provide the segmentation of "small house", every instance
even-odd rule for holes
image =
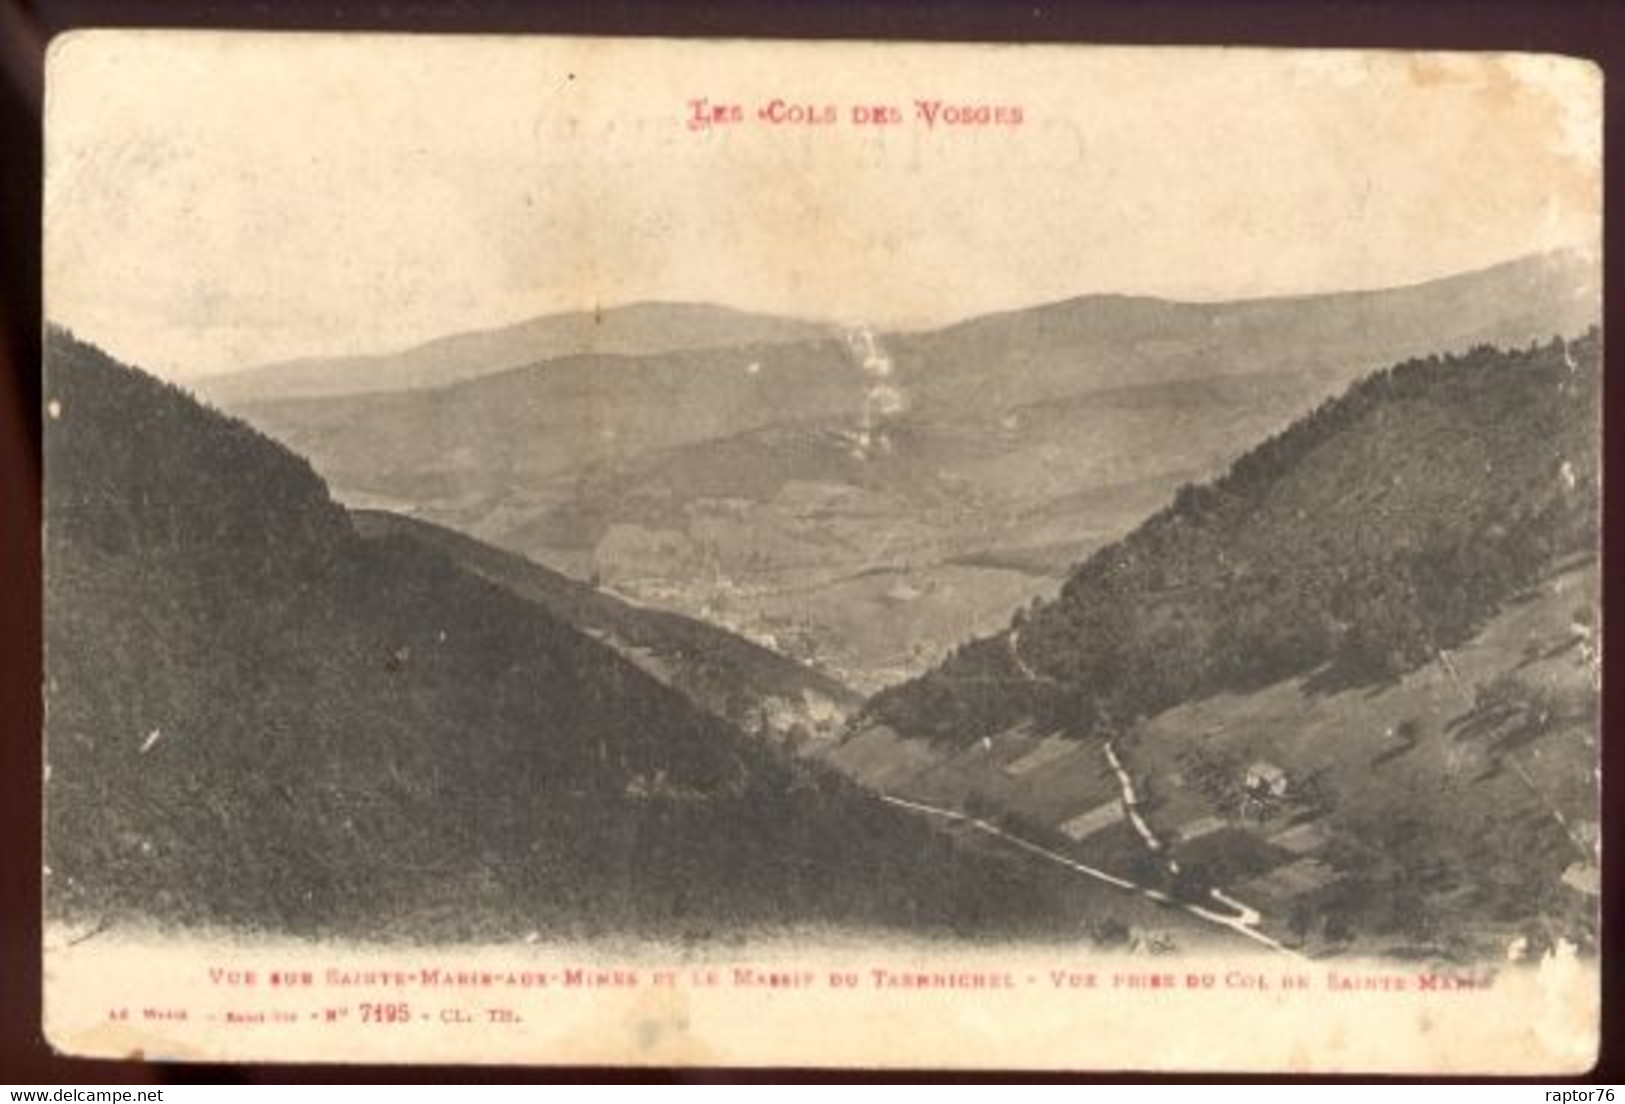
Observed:
[[[1257,799],[1280,799],[1286,796],[1289,789],[1289,779],[1286,771],[1276,765],[1260,759],[1247,768],[1244,778],[1244,791],[1249,797]]]

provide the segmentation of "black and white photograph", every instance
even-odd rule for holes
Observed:
[[[52,43],[44,115],[45,1030],[69,1054],[176,1058],[1540,1073],[1584,1069],[1596,1058],[1601,864],[1601,71],[1586,61],[1540,54],[85,30]],[[1256,1025],[1170,1047],[1167,1037],[1219,1016]]]

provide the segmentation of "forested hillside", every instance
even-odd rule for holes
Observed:
[[[463,570],[532,603],[610,646],[705,709],[753,735],[788,742],[802,742],[816,730],[827,733],[837,728],[861,700],[850,690],[819,672],[719,627],[667,611],[636,606],[603,589],[564,576],[517,555],[432,523],[386,512],[361,510],[351,513],[358,532],[369,539],[403,538],[445,554]]]
[[[47,900],[53,920],[187,924],[384,937],[560,937],[607,930],[701,937],[790,924],[895,925],[917,932],[1051,930],[1075,924],[1081,897],[1022,868],[964,853],[945,838],[812,765],[788,765],[600,644],[413,540],[362,540],[306,463],[256,433],[60,332],[51,334],[46,359]]]
[[[1466,638],[1514,593],[1567,554],[1594,552],[1597,543],[1600,338],[1594,330],[1575,342],[1556,340],[1511,352],[1481,347],[1459,356],[1418,358],[1376,373],[1235,461],[1223,478],[1180,489],[1173,502],[1126,538],[1092,555],[1067,581],[1058,600],[1021,612],[1007,632],[966,644],[932,673],[873,698],[871,716],[903,733],[963,744],[1029,715],[1075,729],[1119,727],[1193,697],[1313,672],[1325,687],[1381,682],[1415,668]]]

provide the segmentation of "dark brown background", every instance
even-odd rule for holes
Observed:
[[[553,1068],[536,1070],[135,1064],[60,1058],[49,1051],[40,1034],[40,893],[41,703],[39,516],[41,99],[45,48],[51,36],[75,27],[131,26],[314,30],[907,39],[1518,50],[1562,53],[1594,59],[1605,69],[1605,177],[1609,211],[1620,206],[1625,98],[1625,5],[1609,0],[1299,0],[1190,0],[1001,4],[986,0],[890,3],[827,2],[797,6],[740,0],[686,0],[655,5],[619,0],[525,3],[514,0],[262,0],[232,4],[203,0],[0,0],[0,327],[4,331],[0,385],[0,673],[0,969],[0,1083],[374,1082],[560,1080],[850,1080],[849,1075],[798,1071],[621,1071]],[[1587,1082],[1618,1083],[1625,1072],[1625,1014],[1621,1008],[1621,862],[1605,862],[1603,1056]],[[1604,689],[1604,847],[1625,853],[1620,802],[1612,798],[1625,772],[1617,726],[1623,688],[1610,669]],[[1605,553],[1619,542],[1624,440],[1611,431],[1621,415],[1619,387],[1606,388]],[[1625,332],[1618,286],[1625,252],[1621,227],[1605,217],[1605,329]],[[1604,590],[1605,632],[1621,621],[1620,587]],[[881,1081],[919,1080],[919,1075],[876,1074]]]

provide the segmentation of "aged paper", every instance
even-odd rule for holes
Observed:
[[[90,31],[59,39],[49,52],[45,226],[46,1034],[66,1053],[156,1059],[1540,1074],[1587,1069],[1598,1044],[1601,73],[1565,57],[1436,53]]]

